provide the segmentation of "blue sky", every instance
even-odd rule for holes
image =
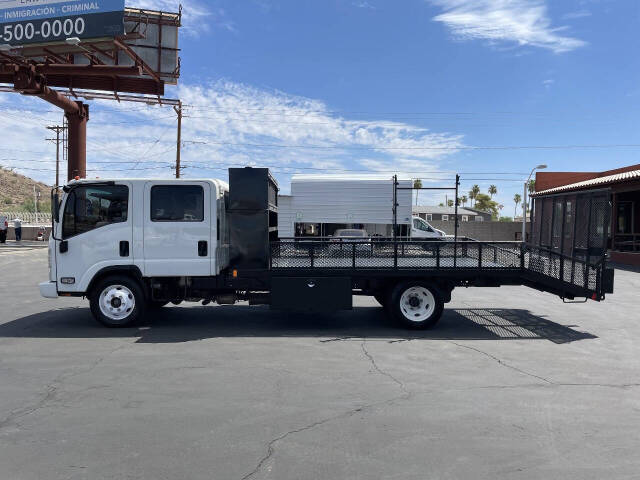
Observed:
[[[342,0],[320,1],[232,0],[210,1],[185,0],[182,40],[182,76],[179,88],[169,88],[167,95],[185,101],[184,148],[185,177],[225,177],[225,167],[248,164],[272,166],[284,192],[288,190],[291,173],[362,171],[389,173],[394,171],[435,184],[451,183],[454,172],[462,172],[463,191],[476,182],[484,189],[496,183],[505,214],[513,214],[513,194],[521,190],[523,174],[539,163],[549,164],[549,170],[600,170],[638,163],[639,147],[611,147],[640,143],[640,71],[639,52],[640,2],[633,0],[395,0]],[[93,176],[170,176],[175,138],[175,115],[168,109],[94,102],[89,130],[88,164]],[[0,162],[51,184],[53,146],[44,142],[44,124],[57,122],[61,116],[42,101],[0,93],[0,106],[8,128],[19,125],[28,109],[34,117],[4,144]],[[177,2],[169,0],[132,0],[126,5],[174,10]],[[442,201],[424,193],[421,204]],[[518,147],[575,146],[570,148],[522,148]],[[576,148],[585,145],[601,145],[607,148]],[[477,149],[472,147],[510,147],[502,149]]]

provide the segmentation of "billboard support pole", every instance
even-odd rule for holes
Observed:
[[[35,68],[31,66],[19,66],[16,70],[13,78],[14,90],[28,96],[36,96],[64,110],[68,125],[68,171],[67,180],[71,180],[76,177],[86,178],[86,127],[89,116],[89,105],[82,102],[71,100],[59,92],[48,87],[43,76],[35,72]]]
[[[89,105],[82,102],[73,102],[77,104],[77,111],[73,112],[65,111],[65,115],[68,125],[68,167],[67,180],[69,181],[77,177],[82,178],[86,178],[86,134],[87,122],[89,118]]]

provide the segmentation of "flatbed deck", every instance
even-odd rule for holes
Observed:
[[[314,240],[283,239],[271,243],[270,268],[274,274],[299,274],[346,275],[361,276],[392,273],[419,276],[434,276],[455,278],[468,284],[486,282],[487,278],[494,278],[497,284],[525,284],[537,289],[554,293],[567,298],[584,297],[599,300],[604,298],[605,288],[603,277],[605,270],[605,259],[585,256],[568,257],[558,252],[528,245],[521,242],[486,242],[465,240],[411,241],[390,239],[340,242],[329,239]]]

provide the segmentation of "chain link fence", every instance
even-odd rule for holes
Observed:
[[[5,216],[9,222],[16,218],[20,218],[24,224],[43,225],[47,225],[51,224],[51,213],[43,213],[39,212],[37,215],[33,212],[0,211],[0,216]]]

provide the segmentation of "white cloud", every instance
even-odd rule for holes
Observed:
[[[561,34],[567,27],[552,27],[544,0],[427,0],[431,3],[443,9],[444,13],[437,15],[434,20],[445,24],[452,32],[454,36],[463,40],[481,39],[493,42],[504,42],[515,43],[521,46],[531,46],[548,49],[556,53],[567,52],[586,45],[585,41]]]
[[[376,10],[376,7],[366,1],[359,1],[357,2],[353,2],[352,5],[358,8],[360,8],[372,10]]]
[[[570,12],[563,15],[562,18],[565,19],[578,19],[588,17],[592,15],[591,11],[585,10],[580,10],[578,11]]]
[[[188,167],[183,173],[188,177],[225,177],[227,167],[248,165],[267,166],[273,168],[286,192],[290,174],[348,170],[397,172],[415,176],[440,169],[441,162],[463,146],[462,135],[433,131],[423,127],[391,120],[356,120],[333,112],[321,101],[253,87],[228,81],[221,81],[203,85],[181,85],[178,92],[184,106],[182,162]],[[91,104],[91,119],[88,125],[88,166],[90,177],[101,176],[168,177],[172,174],[171,165],[175,162],[176,116],[170,108],[152,107],[137,104],[96,101]],[[6,140],[0,153],[0,165],[22,168],[24,173],[52,183],[55,150],[53,145],[45,143],[46,125],[60,123],[62,115],[42,101],[10,95],[10,105],[0,106],[3,127],[20,134]],[[34,117],[22,114],[29,109],[51,111]]]

